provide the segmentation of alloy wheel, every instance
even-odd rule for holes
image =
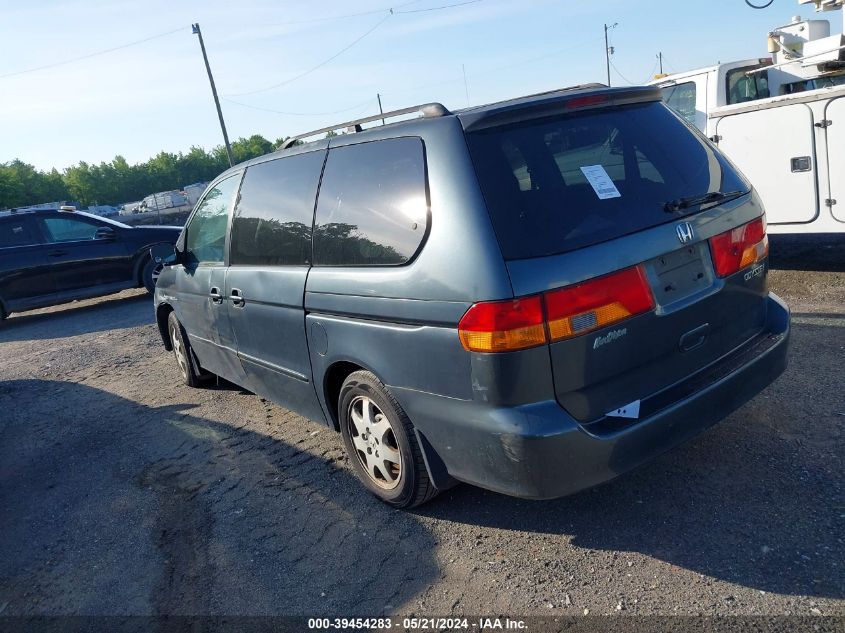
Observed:
[[[402,472],[402,458],[394,432],[387,417],[373,400],[365,396],[357,396],[350,402],[347,417],[350,435],[354,446],[356,455],[371,481],[381,488],[388,490],[393,489],[399,484]]]
[[[151,273],[151,278],[153,287],[155,287],[157,283],[159,277],[163,269],[163,265],[159,263],[160,264],[156,264]]]
[[[174,353],[181,372],[183,377],[187,379],[188,375],[187,355],[180,335],[175,324],[171,325],[171,340]]]

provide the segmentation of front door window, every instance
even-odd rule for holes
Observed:
[[[226,178],[210,189],[198,207],[186,229],[186,246],[185,253],[187,261],[194,264],[223,263],[224,259],[224,250],[228,221],[228,213],[240,180],[240,173]]]
[[[61,242],[91,240],[95,239],[96,234],[99,227],[95,224],[75,218],[69,217],[45,217],[42,221],[45,229],[46,237],[50,242]]]

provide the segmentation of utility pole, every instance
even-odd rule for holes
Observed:
[[[609,44],[608,31],[616,27],[619,23],[615,23],[611,25],[604,24],[605,47],[606,57],[607,83],[608,86],[611,86],[610,61],[610,55],[613,54],[613,50]]]
[[[659,71],[662,76],[663,73],[663,60],[662,51],[658,53],[659,65]]]
[[[462,71],[466,97],[467,103],[467,108],[470,105],[468,91],[468,86],[466,77],[465,64],[462,64]]]
[[[380,112],[383,116],[383,111],[382,104],[379,93],[377,93],[377,98]],[[386,119],[382,118],[382,124],[385,125],[385,120]]]
[[[200,45],[212,92],[223,136],[227,155],[230,166],[234,165],[233,155],[226,128],[215,84],[210,67],[199,23],[194,23],[192,26],[192,33],[198,35]]]

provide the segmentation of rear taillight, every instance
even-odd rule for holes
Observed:
[[[514,300],[477,303],[468,310],[458,324],[460,340],[465,350],[479,352],[500,352],[520,350],[580,335],[612,324],[653,309],[654,300],[642,267],[638,266],[569,287],[548,292],[541,296],[533,296]]]
[[[554,341],[580,335],[612,324],[641,313],[649,311],[654,307],[654,300],[642,266],[637,266],[569,287],[545,293],[545,300],[550,339]]]
[[[519,350],[544,344],[547,340],[543,314],[542,301],[539,296],[505,301],[478,303],[472,306],[464,315],[458,325],[460,339],[465,349],[478,352],[499,352]]]
[[[765,258],[769,250],[764,217],[761,217],[753,221],[713,237],[709,241],[716,274],[720,277],[726,277]]]

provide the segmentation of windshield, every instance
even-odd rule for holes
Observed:
[[[749,191],[749,186],[701,135],[686,126],[659,101],[526,122],[467,134],[469,148],[500,245],[506,259],[518,259],[562,253],[662,224],[700,210],[700,204],[668,213],[665,206],[671,201],[718,192]]]

